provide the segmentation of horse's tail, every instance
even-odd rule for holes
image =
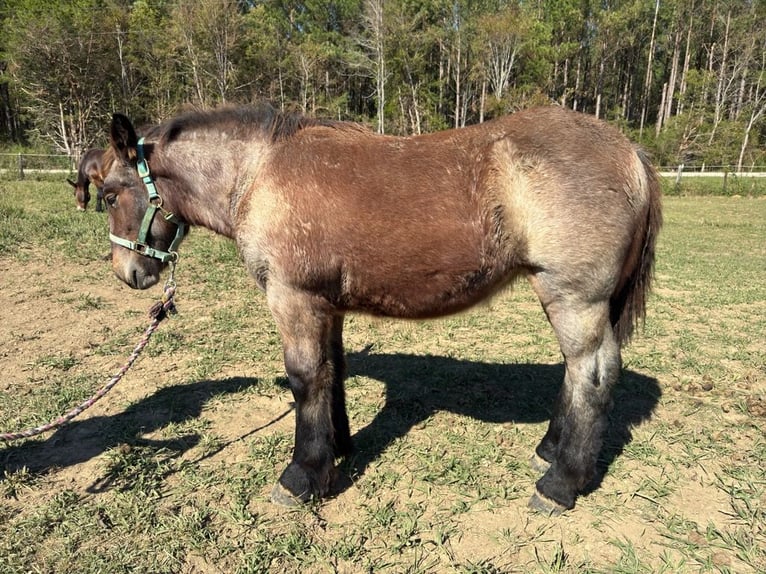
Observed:
[[[643,172],[640,176],[641,188],[638,193],[646,198],[645,207],[624,262],[620,281],[610,301],[610,317],[616,339],[621,346],[630,340],[635,325],[645,317],[646,305],[653,275],[656,242],[662,222],[661,197],[661,189],[658,174],[642,150],[636,150],[640,161],[640,168]]]

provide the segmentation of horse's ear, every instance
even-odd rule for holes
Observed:
[[[136,149],[137,143],[137,136],[134,127],[127,117],[119,113],[113,114],[110,132],[110,143],[117,156],[123,159],[123,161],[129,162],[135,159],[137,155]]]

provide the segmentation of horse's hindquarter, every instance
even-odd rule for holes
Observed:
[[[101,164],[104,151],[100,149],[90,149],[83,155],[78,172],[78,178],[92,182],[99,187],[103,184],[103,181],[101,171],[102,169]]]
[[[278,280],[300,289],[319,292],[342,310],[360,310],[376,314],[401,317],[428,317],[458,311],[475,303],[508,279],[508,262],[499,249],[495,205],[486,192],[483,140],[456,139],[448,133],[416,138],[392,138],[321,128],[295,138],[274,152],[254,195],[276,197],[279,204],[259,244],[267,262],[269,280]],[[257,221],[258,199],[252,199],[249,221]]]
[[[526,240],[528,265],[547,274],[556,274],[560,283],[568,283],[584,297],[609,296],[615,287],[628,252],[645,218],[648,201],[646,175],[640,159],[631,143],[616,130],[590,116],[553,107],[530,110],[503,119],[510,135],[496,145],[497,162],[502,168],[507,191],[505,195],[506,219]]]

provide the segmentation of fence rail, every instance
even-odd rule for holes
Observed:
[[[76,164],[74,158],[63,154],[6,153],[0,153],[0,172],[11,178],[24,179],[26,173],[72,173],[76,171]]]
[[[659,176],[669,178],[694,177],[727,177],[757,178],[766,177],[766,167],[756,168],[761,171],[744,171],[738,172],[730,170],[719,169],[718,171],[685,171],[671,170],[667,168],[658,168]]]

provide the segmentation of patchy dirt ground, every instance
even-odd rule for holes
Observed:
[[[350,353],[349,408],[359,456],[342,468],[351,480],[337,496],[298,516],[268,503],[269,487],[289,455],[293,419],[289,394],[283,386],[280,346],[263,305],[242,274],[217,290],[194,282],[194,262],[179,271],[179,314],[161,327],[157,339],[113,392],[67,427],[24,446],[0,446],[0,463],[5,472],[4,518],[19,521],[65,491],[108,514],[109,544],[118,544],[110,494],[120,489],[113,462],[136,446],[110,438],[121,425],[147,443],[165,445],[173,452],[174,471],[162,474],[154,504],[180,516],[204,505],[212,508],[210,522],[196,528],[232,548],[219,554],[179,530],[180,558],[167,572],[244,572],[259,546],[274,545],[219,509],[233,507],[231,483],[244,468],[264,473],[264,481],[247,492],[243,511],[254,517],[253,528],[284,537],[299,524],[311,550],[269,546],[272,571],[373,572],[685,571],[764,572],[766,485],[763,467],[765,372],[742,356],[759,351],[762,339],[745,344],[705,335],[766,313],[764,301],[749,306],[722,305],[720,323],[714,317],[679,328],[681,290],[660,286],[647,334],[625,352],[627,383],[620,389],[599,485],[580,499],[575,510],[555,520],[532,513],[525,505],[536,478],[526,461],[545,429],[546,408],[534,395],[551,400],[556,386],[541,391],[525,382],[528,378],[558,379],[562,373],[553,341],[525,327],[484,338],[475,323],[513,322],[519,311],[540,315],[536,303],[523,288],[474,313],[432,327],[354,318],[347,328],[347,348]],[[117,371],[148,322],[145,313],[159,292],[134,292],[113,279],[108,264],[75,263],[36,248],[21,259],[0,256],[0,387],[9,409],[18,404],[18,417],[3,412],[7,425],[29,423],[29,404],[52,413],[68,408],[84,391],[96,388]],[[496,398],[450,390],[442,397],[438,377],[455,371]],[[510,403],[507,416],[495,416],[496,399],[538,405],[527,418]],[[56,396],[45,388],[73,380],[81,394]],[[694,362],[709,344],[719,366],[708,370]],[[528,354],[525,368],[502,361],[513,348]],[[15,489],[12,477],[26,467],[35,477]],[[517,379],[514,391],[496,386],[498,373]],[[235,325],[237,344],[226,342],[234,336],[220,325]],[[41,568],[55,560],[40,549]],[[243,335],[244,316],[252,331]],[[414,383],[426,378],[425,391]]]

